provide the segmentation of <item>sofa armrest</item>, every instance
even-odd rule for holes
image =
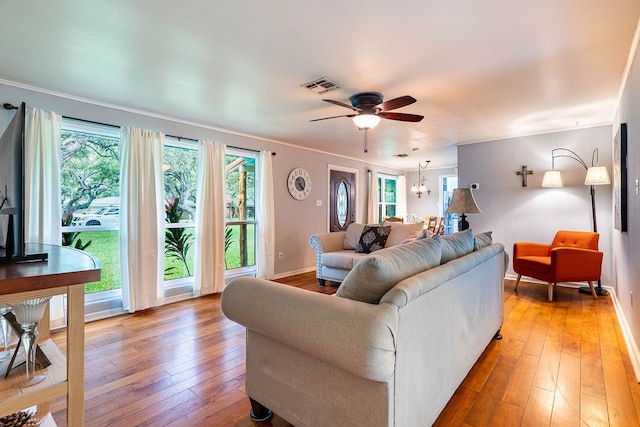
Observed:
[[[316,277],[322,278],[322,253],[333,252],[343,250],[343,244],[346,232],[331,232],[329,233],[325,233],[313,234],[310,238],[310,244],[316,254]]]
[[[589,249],[562,247],[557,247],[551,250],[551,266],[556,271],[551,272],[553,277],[558,281],[567,281],[598,280],[601,275],[601,269],[603,257],[603,252]]]
[[[310,238],[310,243],[312,247],[316,252],[321,254],[327,252],[333,252],[343,250],[343,244],[346,232],[332,232],[330,233],[325,233],[313,234]]]
[[[520,257],[525,256],[549,256],[551,245],[547,244],[538,243],[532,242],[515,242],[513,248],[513,256],[514,260]]]
[[[242,277],[229,282],[222,295],[221,307],[227,317],[251,330],[283,344],[297,349],[318,359],[354,374],[375,381],[385,381],[393,375],[395,367],[395,332],[397,328],[397,310],[388,304],[374,305],[313,292],[278,283],[256,278]]]

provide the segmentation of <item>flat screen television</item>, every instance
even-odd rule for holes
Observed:
[[[24,168],[24,148],[26,112],[24,101],[18,108],[5,104],[5,109],[18,109],[15,115],[0,138],[0,263],[47,260],[47,253],[27,253],[25,242],[25,191]]]

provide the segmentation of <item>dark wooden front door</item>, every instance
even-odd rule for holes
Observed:
[[[355,198],[356,190],[355,173],[346,172],[337,170],[330,170],[330,202],[329,213],[330,217],[329,224],[329,231],[346,231],[348,225],[355,221]]]

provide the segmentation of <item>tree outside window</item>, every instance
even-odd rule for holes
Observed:
[[[380,174],[378,176],[378,203],[379,209],[378,211],[380,223],[385,219],[383,218],[396,216],[396,184],[397,180],[396,177]]]
[[[195,211],[196,207],[198,154],[195,142],[184,142],[173,138],[165,137],[163,168],[164,174],[165,206],[166,219],[165,228],[165,265],[164,280],[168,281],[191,277],[194,273]]]
[[[119,223],[119,198],[120,140],[118,128],[104,126],[64,119],[62,124],[61,145],[61,201],[62,244],[84,250],[98,259],[102,268],[100,282],[85,284],[85,293],[120,290]]]

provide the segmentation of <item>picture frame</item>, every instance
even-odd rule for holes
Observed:
[[[614,203],[614,225],[616,229],[622,232],[627,232],[627,139],[627,123],[621,123],[618,131],[614,139],[613,179]]]

